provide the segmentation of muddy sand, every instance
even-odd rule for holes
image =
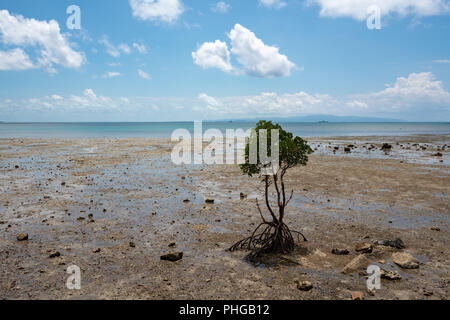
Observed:
[[[309,242],[299,242],[296,251],[289,255],[270,256],[256,263],[245,262],[246,252],[227,252],[227,247],[249,235],[260,222],[254,199],[263,197],[260,179],[243,176],[237,166],[173,165],[170,159],[171,145],[169,141],[159,139],[96,139],[60,140],[0,139],[0,299],[350,299],[353,291],[363,292],[365,299],[448,299],[450,276],[450,212],[449,208],[450,180],[448,136],[412,136],[408,137],[354,137],[309,139],[316,152],[311,156],[308,166],[292,169],[287,177],[289,189],[294,189],[294,197],[287,210],[287,222],[290,227],[305,234]],[[381,279],[381,289],[369,294],[366,285],[366,268],[369,263],[401,276],[400,280]],[[81,290],[67,290],[67,268],[72,265],[81,267]],[[363,262],[345,274],[341,270],[359,254],[354,248],[361,243],[373,244],[373,250],[358,259]],[[418,264],[416,269],[404,269],[392,261],[392,255],[401,252],[409,252]],[[394,240],[400,237],[407,248],[401,249],[375,244],[378,240]],[[161,261],[160,256],[171,252],[183,252],[183,259],[176,262]],[[310,281],[314,287],[308,291],[297,290],[296,281]],[[335,255],[330,252],[336,248],[349,250],[348,255]],[[379,150],[386,141],[394,147],[388,152]],[[28,240],[18,241],[17,236],[28,233]],[[214,203],[205,204],[207,198],[214,199]]]

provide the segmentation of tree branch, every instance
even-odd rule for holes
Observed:
[[[264,217],[259,205],[258,199],[256,199],[256,202],[258,210],[262,219],[264,223],[268,223],[267,222]]]
[[[273,211],[270,205],[269,200],[268,194],[269,184],[269,177],[267,176],[265,176],[265,197],[266,205],[275,223],[278,223],[278,220]]]

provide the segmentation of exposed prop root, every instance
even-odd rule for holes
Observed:
[[[257,227],[251,236],[238,242],[228,249],[232,252],[239,250],[251,250],[252,252],[248,255],[248,259],[253,260],[256,258],[268,253],[289,253],[293,251],[295,247],[295,241],[293,235],[293,233],[297,235],[299,240],[301,235],[304,241],[307,241],[306,237],[301,233],[297,231],[291,231],[285,223],[264,222]]]

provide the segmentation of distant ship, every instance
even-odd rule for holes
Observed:
[[[317,122],[320,124],[329,123],[329,121],[323,121],[325,120]]]

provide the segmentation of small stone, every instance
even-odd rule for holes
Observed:
[[[381,274],[380,274],[382,279],[390,280],[394,281],[395,280],[401,280],[402,278],[402,276],[396,271],[389,271],[381,269]]]
[[[434,231],[440,231],[442,230],[438,227],[431,227],[431,230]]]
[[[59,257],[61,256],[60,252],[56,251],[54,251],[55,252],[51,252],[49,255],[49,258],[54,258]]]
[[[247,198],[247,195],[241,192],[240,194],[240,198],[243,199]]]
[[[191,201],[188,199],[184,199],[183,201],[184,203],[188,203]]]
[[[432,296],[433,294],[433,292],[425,289],[423,291],[423,295],[426,296]]]
[[[100,253],[101,252],[101,248],[98,248],[94,250],[93,249],[93,253]]]
[[[207,199],[206,198],[205,203],[212,204],[216,201],[213,199]]]
[[[352,260],[342,269],[342,273],[347,274],[351,274],[357,271],[367,268],[370,264],[370,260],[366,258],[363,254],[360,254]]]
[[[351,297],[353,301],[364,300],[364,295],[363,293],[358,291],[359,292],[352,292],[352,296]]]
[[[373,250],[373,245],[369,243],[359,243],[361,244],[357,244],[355,248],[356,251],[362,253],[371,253]]]
[[[384,246],[388,246],[393,247],[399,249],[405,249],[406,247],[406,246],[403,241],[399,238],[397,238],[397,239],[393,241],[391,240],[381,240],[376,243],[376,244]]]
[[[176,245],[176,243],[175,242],[171,242],[169,245],[169,247],[175,247]]]
[[[129,246],[132,248],[135,248],[136,246],[137,245],[133,242],[129,242]]]
[[[345,147],[344,150],[344,152],[349,153],[351,152],[351,148],[347,147]]]
[[[370,296],[374,296],[376,292],[376,290],[375,289],[367,288],[367,291]]]
[[[182,259],[183,257],[183,252],[179,252],[177,253],[171,253],[164,255],[160,257],[161,260],[175,262]]]
[[[313,284],[311,282],[307,281],[296,281],[297,287],[298,290],[305,291],[309,291],[313,288]]]
[[[24,241],[28,240],[29,236],[28,234],[24,233],[25,234],[20,234],[17,236],[17,240],[20,241]]]
[[[333,253],[331,254],[340,255],[348,255],[349,253],[350,252],[346,249],[340,249],[336,248],[331,251]]]
[[[397,252],[392,255],[392,261],[396,264],[402,268],[407,269],[418,269],[419,267],[419,261],[410,254],[405,252]]]

